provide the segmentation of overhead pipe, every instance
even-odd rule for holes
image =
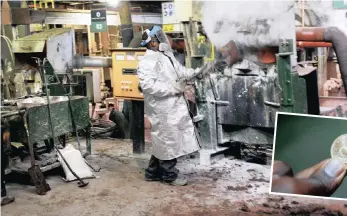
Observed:
[[[327,28],[319,27],[300,27],[296,29],[296,40],[299,41],[325,42],[331,42],[336,54],[337,59],[339,64],[341,76],[343,81],[344,88],[347,96],[347,38],[346,34],[336,27],[325,27]]]
[[[297,46],[300,48],[309,48],[326,47],[331,47],[333,46],[332,43],[328,42],[322,42],[306,41],[297,41]]]
[[[92,57],[88,56],[76,55],[74,58],[73,64],[74,68],[93,67],[112,67],[112,59],[111,57],[93,56]]]
[[[316,41],[324,42],[324,34],[325,28],[321,27],[297,27],[296,30],[296,40],[299,41],[313,41],[318,42]]]

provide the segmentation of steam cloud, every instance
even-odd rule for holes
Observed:
[[[208,37],[217,48],[220,48],[227,44],[229,41],[234,40],[240,48],[245,47],[253,47],[258,48],[266,46],[277,46],[281,39],[290,39],[295,37],[295,12],[299,15],[302,13],[297,8],[298,4],[295,4],[294,0],[274,0],[254,1],[231,0],[229,1],[204,1],[201,13],[203,14],[202,23]],[[332,1],[312,0],[308,0],[305,5],[314,12],[308,11],[305,17],[305,26],[324,26],[322,27],[333,26],[338,27],[347,34],[347,25],[346,10],[333,10],[332,5]]]
[[[347,36],[347,18],[346,16],[347,10],[334,10],[332,6],[332,1],[331,1],[330,1],[309,0],[308,2],[307,0],[307,6],[312,9],[311,13],[306,14],[305,21],[305,26],[319,26],[328,27],[332,26],[340,28]]]
[[[218,48],[222,47],[232,40],[236,42],[238,46],[253,47],[275,46],[279,44],[280,39],[284,39],[293,38],[295,30],[294,13],[293,14],[294,1],[271,0],[265,1],[240,1],[205,1],[201,11],[203,15],[202,22],[207,35],[214,45]]]

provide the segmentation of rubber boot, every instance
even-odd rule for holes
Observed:
[[[145,176],[145,181],[150,181],[148,182],[155,181],[162,181],[162,178],[158,177],[153,178],[149,178]]]

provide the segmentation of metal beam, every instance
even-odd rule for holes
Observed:
[[[67,25],[65,24],[76,25],[90,25],[91,23],[90,10],[60,10],[54,9],[56,10],[48,9],[50,10],[45,9],[46,14],[45,23],[48,24],[60,24]],[[161,14],[157,13],[145,13],[147,14],[131,13],[131,19],[134,24],[157,24],[162,25],[162,18]],[[117,26],[121,25],[121,21],[119,13],[110,10],[107,14],[107,24],[113,26]]]

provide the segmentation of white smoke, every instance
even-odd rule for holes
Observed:
[[[295,37],[295,11],[300,17],[302,12],[298,8],[299,3],[295,4],[296,11],[288,9],[294,7],[294,0],[254,0],[248,1],[244,0],[212,1],[203,1],[202,11],[202,23],[208,37],[218,48],[222,47],[232,40],[236,42],[238,46],[255,47],[260,47],[278,45],[281,39],[290,39]],[[340,28],[347,36],[347,18],[346,16],[347,10],[339,10],[333,9],[333,3],[329,0],[305,0],[305,9],[310,9],[315,13],[311,16],[305,15],[305,26],[320,26],[324,27],[333,26]]]
[[[289,39],[295,37],[294,5],[294,1],[273,0],[261,1],[249,1],[235,0],[233,1],[204,1],[202,9],[202,22],[205,31],[208,37],[217,48],[220,48],[227,44],[229,41],[234,40],[238,46],[255,47],[273,46],[278,45],[281,39]]]
[[[314,13],[313,17],[306,17],[305,24],[317,26],[328,27],[337,27],[340,29],[347,35],[347,16],[346,18],[347,9],[333,9],[333,5],[332,1],[312,0],[308,0],[306,3],[306,7],[311,9]],[[314,19],[314,17],[316,17],[319,19]]]

